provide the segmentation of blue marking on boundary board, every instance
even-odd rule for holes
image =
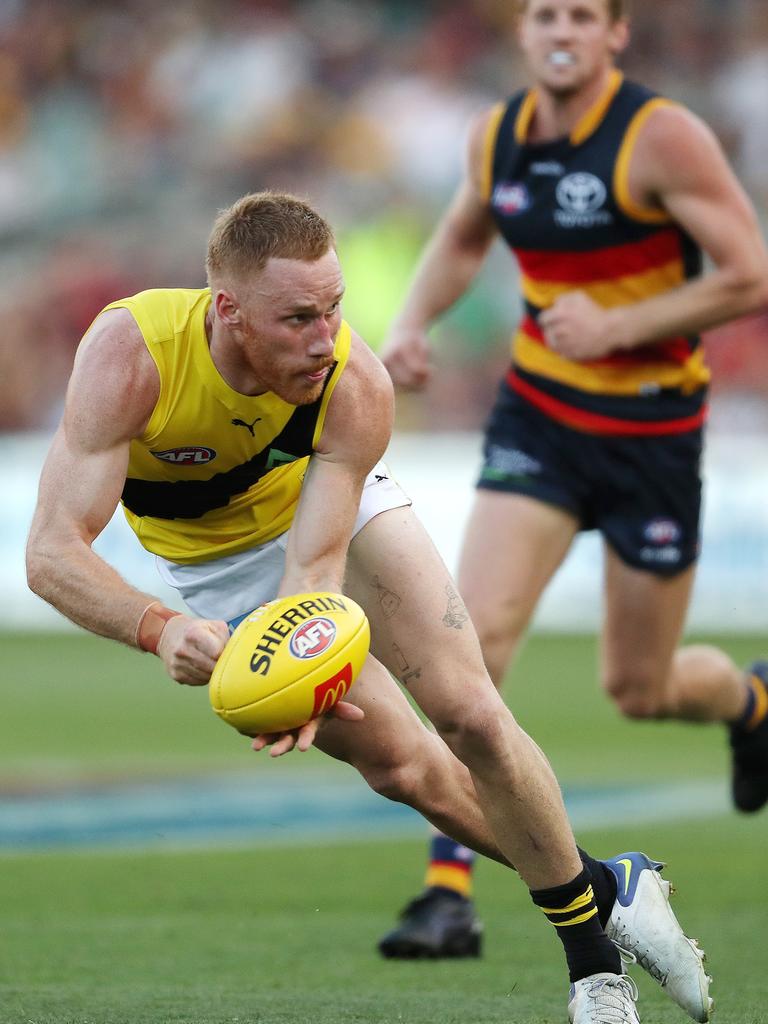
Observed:
[[[392,838],[424,835],[424,820],[410,808],[388,801],[369,790],[361,781],[343,782],[302,778],[261,785],[251,776],[230,775],[202,780],[165,781],[104,787],[81,788],[33,795],[0,797],[0,851],[61,848],[195,847],[237,844],[284,845],[386,837]],[[724,782],[704,780],[670,785],[565,789],[565,800],[574,829],[583,829],[710,817],[728,812],[729,806]]]

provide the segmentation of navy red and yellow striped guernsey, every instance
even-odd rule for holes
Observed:
[[[705,419],[708,377],[699,336],[670,338],[582,363],[567,359],[549,349],[538,323],[539,314],[565,292],[580,288],[603,307],[635,303],[683,284],[702,271],[702,253],[695,243],[664,211],[639,205],[630,194],[628,182],[630,161],[637,136],[648,115],[671,102],[613,72],[602,95],[576,126],[570,136],[542,144],[529,144],[526,140],[536,103],[536,91],[523,92],[497,107],[490,121],[486,142],[483,191],[503,238],[514,252],[520,264],[524,314],[513,341],[512,365],[507,377],[507,385],[551,417],[575,429],[607,435],[655,435],[680,433],[699,427]]]

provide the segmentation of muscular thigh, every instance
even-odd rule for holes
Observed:
[[[484,445],[484,458],[475,501],[465,534],[459,573],[459,587],[484,642],[503,634],[515,641],[523,631],[546,584],[560,564],[585,517],[589,488],[582,465],[581,436],[546,416],[502,382],[488,425]]]
[[[352,764],[366,775],[416,761],[421,756],[423,744],[432,742],[432,737],[390,674],[376,658],[369,656],[358,678],[345,699],[363,709],[366,718],[359,722],[351,722],[330,717],[324,718],[315,742],[316,746],[329,755]]]
[[[645,438],[608,438],[600,445],[594,469],[600,484],[596,489],[596,519],[605,541],[605,618],[602,649],[603,678],[609,690],[617,693],[631,689],[657,696],[663,694],[668,679],[674,651],[680,639],[689,602],[699,545],[701,486],[699,471],[701,436],[699,430],[680,435]]]
[[[480,635],[503,633],[515,641],[525,628],[545,587],[563,560],[578,529],[578,522],[571,513],[526,495],[478,490],[464,537],[458,577],[459,588]]]
[[[473,687],[488,684],[477,637],[464,604],[439,554],[411,508],[400,508],[383,513],[372,520],[354,539],[350,547],[345,590],[365,609],[371,623],[372,652],[413,695],[430,718],[439,710],[446,714],[462,704]]]
[[[656,695],[663,693],[669,674],[673,655],[682,633],[696,569],[691,567],[672,577],[657,575],[628,565],[607,545],[605,555],[604,622],[601,647],[602,676],[607,688],[619,690],[634,687]]]

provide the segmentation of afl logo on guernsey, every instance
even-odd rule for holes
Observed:
[[[325,617],[313,617],[300,625],[291,636],[289,643],[289,648],[292,655],[299,659],[310,659],[318,656],[325,652],[334,642],[336,635],[336,627],[333,621]]]
[[[602,208],[607,198],[607,188],[601,179],[590,173],[580,172],[567,175],[557,185],[556,196],[560,209],[555,209],[555,218],[559,226],[569,228],[588,228],[612,223],[614,217]]]
[[[217,454],[214,449],[203,446],[185,446],[162,451],[151,451],[152,455],[157,459],[177,465],[199,465],[206,464],[215,459]]]
[[[530,195],[525,185],[521,183],[507,183],[501,182],[496,185],[492,198],[492,206],[500,213],[506,215],[515,215],[523,212],[529,208],[531,204]]]

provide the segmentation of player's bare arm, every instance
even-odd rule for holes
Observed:
[[[330,399],[322,434],[310,461],[288,542],[285,573],[280,588],[281,595],[314,590],[342,591],[347,553],[366,477],[383,455],[391,435],[394,403],[391,383],[382,364],[362,340],[353,334],[350,357]]]
[[[129,585],[118,573],[94,552],[91,546],[115,512],[125,481],[130,441],[144,430],[157,400],[159,385],[157,372],[132,315],[126,310],[109,310],[99,317],[80,346],[69,386],[64,415],[44,467],[27,549],[27,573],[30,587],[71,620],[90,631],[135,646],[140,646],[140,624],[148,624],[147,608],[154,603],[162,610],[161,602]],[[205,683],[227,636],[226,625],[206,623],[184,616],[158,620],[159,653],[173,678],[188,683]]]
[[[365,479],[382,456],[391,436],[394,403],[391,382],[382,364],[360,338],[353,334],[350,357],[330,400],[323,431],[316,452],[312,455],[288,542],[285,573],[279,591],[280,595],[316,591],[342,592],[347,553]],[[312,745],[321,721],[315,719],[298,729],[279,735],[264,734],[255,738],[252,745],[257,752],[271,744],[270,756],[278,757],[296,748],[304,752]],[[355,721],[363,717],[362,710],[343,700],[332,709],[334,717]]]
[[[679,334],[694,334],[755,310],[768,303],[768,255],[753,208],[731,170],[712,131],[684,107],[673,105],[659,107],[649,116],[638,137],[629,170],[629,189],[633,200],[644,207],[664,211],[697,242],[712,260],[713,268],[696,279],[647,300],[607,310],[597,305],[582,291],[564,295],[539,318],[551,348],[571,359],[594,359],[618,348],[630,348]]]
[[[489,110],[475,120],[470,131],[466,175],[426,246],[416,270],[403,305],[393,324],[382,353],[382,359],[396,385],[405,390],[419,390],[427,384],[431,375],[429,343],[426,332],[438,317],[448,309],[467,291],[480,269],[496,234],[496,227],[486,203],[482,197],[482,182],[485,140],[494,110]]]

